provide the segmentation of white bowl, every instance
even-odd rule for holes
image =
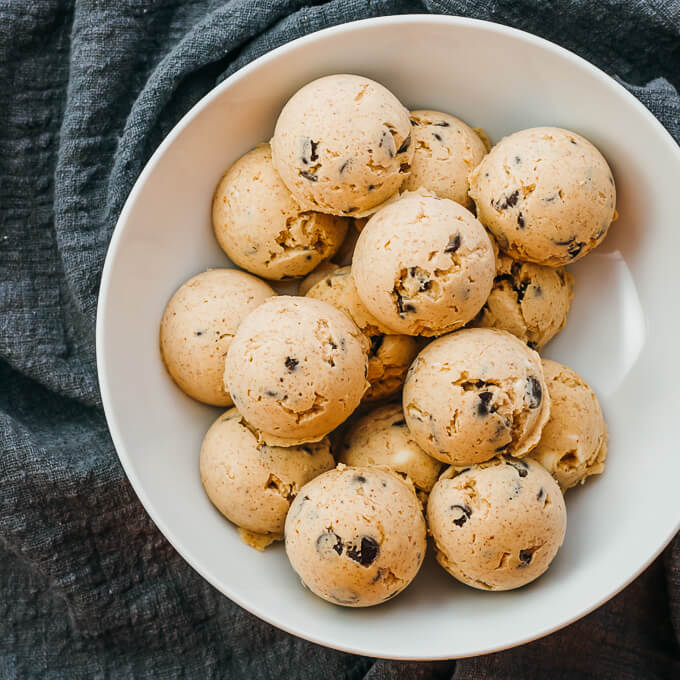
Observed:
[[[680,328],[677,312],[678,281],[680,152],[668,133],[638,101],[610,78],[577,56],[537,37],[492,23],[437,16],[405,16],[362,21],[321,31],[276,49],[236,73],[203,98],[168,135],[139,177],[120,216],[105,263],[97,319],[97,355],[102,398],[114,443],[132,486],[160,530],[191,565],[226,596],[264,620],[303,638],[339,649],[377,657],[412,659],[452,658],[499,650],[542,636],[581,617],[615,594],[645,568],[678,530],[680,512],[678,436],[680,395],[680,364],[675,354]],[[603,245],[572,268],[576,278],[575,298],[567,326],[545,353],[582,373],[600,397],[611,434],[606,473],[567,493],[569,521],[566,541],[548,573],[527,588],[505,593],[480,592],[460,585],[436,565],[431,553],[415,582],[394,601],[363,611],[329,605],[304,589],[289,566],[281,545],[261,554],[242,544],[233,526],[212,507],[201,488],[197,457],[204,432],[219,412],[186,398],[171,382],[158,355],[158,326],[167,299],[184,280],[208,267],[229,265],[212,235],[210,213],[212,192],[221,174],[239,155],[270,136],[280,107],[295,90],[315,77],[336,72],[357,72],[382,82],[409,107],[444,109],[487,131],[494,141],[520,128],[550,124],[573,129],[593,141],[610,161],[617,183],[620,216]]]

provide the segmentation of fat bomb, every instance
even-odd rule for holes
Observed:
[[[547,570],[563,542],[566,528],[566,508],[562,494],[556,482],[541,465],[532,460],[501,457],[458,472],[450,467],[435,485],[429,497],[427,511],[428,527],[435,544],[437,561],[456,579],[475,588],[500,591],[521,587],[536,579]]]
[[[397,595],[412,581],[421,566],[426,549],[426,528],[419,501],[411,484],[393,472],[376,468],[340,466],[317,477],[303,487],[292,504],[285,523],[285,549],[291,564],[307,588],[327,601],[345,606],[364,607],[379,604]]]
[[[431,457],[415,442],[406,424],[400,403],[382,406],[366,414],[351,424],[345,433],[338,457],[338,461],[349,466],[385,466],[410,479],[418,491],[426,494],[430,492],[439,475],[442,466],[441,462]]]
[[[197,275],[187,281],[176,291],[165,308],[160,327],[160,349],[163,360],[172,379],[188,395],[199,401],[216,406],[231,406],[231,398],[223,383],[224,358],[239,325],[246,316],[267,299],[275,295],[271,287],[254,276],[232,269],[212,269]]]
[[[256,435],[237,409],[232,408],[217,419],[205,435],[200,454],[200,475],[205,490],[211,501],[221,513],[236,525],[248,531],[276,539],[282,538],[286,514],[294,497],[305,484],[321,473],[333,469],[335,464],[327,438],[319,442],[285,448],[259,444]]]
[[[576,372],[557,362],[543,359],[543,365],[546,382],[551,399],[551,409],[550,418],[544,428],[539,442],[529,455],[543,465],[553,475],[563,491],[585,481],[587,477],[604,471],[607,448],[607,429],[599,403],[591,388]]]
[[[272,445],[288,446],[320,440],[347,418],[358,405],[367,388],[368,344],[365,337],[350,318],[338,309],[320,300],[304,297],[279,296],[266,301],[242,322],[228,351],[225,366],[225,382],[235,404],[246,419],[258,430],[260,441]]]
[[[458,466],[482,462],[502,453],[521,457],[537,444],[550,414],[550,400],[539,355],[514,336],[504,331],[471,328],[459,331],[434,341],[421,351],[409,369],[403,390],[403,405],[406,422],[416,442],[428,453],[439,460]]]
[[[324,77],[307,84],[292,96],[279,115],[272,140],[274,164],[283,181],[303,208],[336,215],[359,216],[369,213],[399,190],[409,172],[413,151],[409,113],[392,93],[380,84],[362,76],[341,74]]]
[[[470,325],[478,327],[494,328],[508,331],[536,350],[542,349],[565,325],[573,294],[573,276],[564,269],[520,262],[506,256],[500,256],[497,261],[497,269],[492,290],[480,313]]]
[[[417,347],[413,337],[391,334],[389,329],[382,325],[366,308],[358,297],[350,267],[343,267],[334,270],[318,282],[307,292],[307,296],[327,302],[349,315],[370,342],[368,371],[367,378],[371,386],[363,397],[363,401],[375,401],[386,398],[396,393],[402,386],[409,366],[416,354]]]
[[[474,204],[468,194],[469,187],[468,175],[481,161],[487,151],[484,142],[474,130],[461,120],[447,113],[429,110],[415,110],[410,113],[413,130],[412,134],[415,147],[410,174],[403,189],[412,190],[423,187],[440,197],[450,199],[468,208]]]
[[[472,213],[453,201],[411,192],[385,206],[372,217],[362,231],[357,242],[352,263],[352,272],[359,297],[371,313],[394,333],[413,335],[437,336],[462,327],[478,313],[489,295],[495,274],[495,258],[491,240],[482,226]]]
[[[470,175],[470,194],[476,205],[478,218],[493,234],[504,252],[516,259],[551,266],[560,266],[577,260],[589,252],[603,240],[615,216],[616,190],[611,170],[601,153],[586,139],[571,131],[552,127],[540,127],[519,131],[501,140]]]
[[[213,203],[213,227],[219,244],[233,262],[250,272],[268,279],[277,280],[304,276],[314,269],[319,263],[335,254],[341,245],[348,229],[348,220],[301,208],[283,182],[274,168],[269,144],[261,144],[237,160],[223,176],[215,192]]]

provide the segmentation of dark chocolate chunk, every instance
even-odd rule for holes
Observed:
[[[523,213],[520,211],[518,215],[517,220],[518,225],[521,229],[525,227],[525,221]]]
[[[310,140],[311,152],[311,153],[310,157],[311,161],[316,161],[319,157],[317,152],[317,148],[319,143],[312,140]]]
[[[408,150],[409,147],[411,142],[411,134],[409,131],[409,133],[400,146],[396,154],[400,154]]]
[[[516,293],[518,303],[521,303],[525,295],[527,289],[530,283],[530,280],[524,280],[519,282],[519,284],[513,287]]]
[[[519,555],[520,565],[519,563],[518,568],[526,567],[531,563],[534,551],[533,547],[528,549],[524,549],[520,550]]]
[[[393,292],[396,296],[397,300],[397,308],[400,315],[401,316],[408,312],[413,312],[416,310],[415,306],[411,303],[404,303],[402,296],[394,287]]]
[[[343,162],[339,169],[339,174],[343,174],[347,169],[350,163],[349,159]]]
[[[479,402],[476,408],[476,412],[478,416],[485,416],[492,412],[492,407],[490,407],[491,402],[493,398],[493,393],[489,391],[485,391],[478,394]]]
[[[566,240],[556,241],[554,241],[555,245],[562,246],[567,246],[575,242],[575,236],[573,236]]]
[[[433,137],[438,141],[443,143],[443,139],[440,134],[436,133],[432,133]]]
[[[358,210],[358,208],[353,206],[350,206],[343,211],[346,213],[350,213],[354,212]]]
[[[278,396],[278,393],[274,391],[269,390],[265,390],[265,395],[270,397],[275,398]]]
[[[287,357],[284,363],[289,372],[291,372],[291,373],[295,371],[299,363],[300,362],[296,359],[291,357]]]
[[[453,520],[453,522],[456,526],[461,527],[466,523],[468,519],[471,515],[471,508],[466,504],[457,504],[450,506],[450,510],[460,512],[460,516]]]
[[[332,349],[337,349],[337,345],[332,339],[328,341]]]
[[[574,242],[566,249],[571,258],[574,258],[579,255],[582,249],[585,244],[582,242]]]
[[[357,562],[362,566],[368,566],[374,562],[378,555],[379,551],[379,544],[375,539],[369,536],[365,536],[361,537],[361,541],[358,550],[356,545],[349,545],[346,552],[347,556],[351,559]]]
[[[456,233],[455,235],[450,235],[448,243],[444,250],[445,253],[453,253],[457,251],[460,247],[462,240],[460,233]]]
[[[311,254],[307,254],[305,257],[306,260],[308,261],[312,259],[312,258]]]
[[[492,198],[492,206],[496,209],[500,211],[505,210],[508,208],[513,207],[518,203],[519,197],[519,190],[514,190],[513,192],[506,196],[500,198],[495,201]]]
[[[577,143],[574,139],[570,139],[570,142],[575,145],[577,145]]]
[[[410,121],[413,126],[418,126],[421,124],[418,121],[413,118],[411,118]]]
[[[443,127],[449,127],[450,125],[451,124],[447,121],[441,121],[433,124],[436,126]]]
[[[308,171],[301,171],[300,174],[302,176],[310,181],[314,182],[318,180],[318,176]]]
[[[540,488],[537,495],[537,501],[542,501],[545,495],[545,492],[543,488]]]
[[[531,340],[527,342],[528,347],[529,347],[534,350],[537,350],[537,344],[535,341],[531,341]]]
[[[353,481],[360,484],[366,483],[367,480],[366,477],[360,474],[358,474],[354,476]]]
[[[383,343],[384,339],[383,335],[372,336],[370,340],[371,344],[369,351],[369,357],[372,357],[376,355]]]
[[[305,452],[310,455],[313,455],[313,451],[311,447],[307,445],[302,445],[300,448]]]
[[[205,331],[199,330],[197,331],[195,331],[194,334],[195,336],[199,336],[203,335],[203,332]]]
[[[406,426],[406,422],[405,419],[401,419],[396,421],[391,424],[394,427],[404,427]]]
[[[542,389],[539,380],[534,376],[528,376],[526,384],[526,399],[530,409],[534,409],[540,406],[542,399]]]
[[[513,160],[516,166],[517,165],[521,164],[521,159],[519,155],[515,155],[513,159]]]
[[[529,467],[527,463],[521,460],[514,460],[512,461],[506,461],[506,464],[516,469],[518,473],[519,477],[523,478],[527,476]]]
[[[367,188],[369,192],[375,189],[375,185],[373,184],[369,184]]]
[[[316,543],[316,549],[323,557],[329,557],[332,550],[341,556],[343,549],[343,543],[340,537],[331,531],[327,531],[318,536]]]

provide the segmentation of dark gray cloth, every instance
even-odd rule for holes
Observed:
[[[296,37],[330,25],[364,17],[413,11],[460,14],[494,20],[534,32],[572,49],[620,79],[680,140],[680,2],[676,0],[537,1],[349,0],[309,3],[292,0],[24,0],[0,1],[0,678],[196,677],[201,678],[485,678],[680,678],[678,639],[680,632],[680,539],[628,589],[598,611],[557,634],[510,652],[456,662],[405,664],[355,657],[302,642],[257,620],[220,595],[183,562],[151,523],[125,478],[109,438],[97,386],[94,343],[96,298],[106,247],[125,198],[149,156],[183,113],[215,84],[257,56]]]

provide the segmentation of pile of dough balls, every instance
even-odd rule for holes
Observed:
[[[583,378],[567,367],[538,355],[566,323],[574,291],[574,277],[562,267],[581,258],[602,242],[617,215],[615,182],[603,155],[584,137],[561,128],[543,127],[518,131],[492,146],[483,131],[444,111],[406,109],[393,92],[366,77],[345,74],[323,77],[304,86],[283,106],[269,142],[263,142],[232,163],[218,182],[211,209],[215,238],[236,268],[211,268],[182,284],[168,302],[160,326],[160,351],[170,377],[185,394],[203,403],[224,408],[206,434],[200,452],[200,476],[209,499],[248,544],[260,550],[282,539],[291,565],[308,589],[328,602],[357,608],[379,604],[399,594],[415,579],[426,553],[428,533],[438,562],[460,583],[491,591],[519,588],[546,572],[564,541],[566,525],[565,491],[604,471],[608,433],[598,399]],[[297,279],[297,295],[291,295],[289,279]]]

